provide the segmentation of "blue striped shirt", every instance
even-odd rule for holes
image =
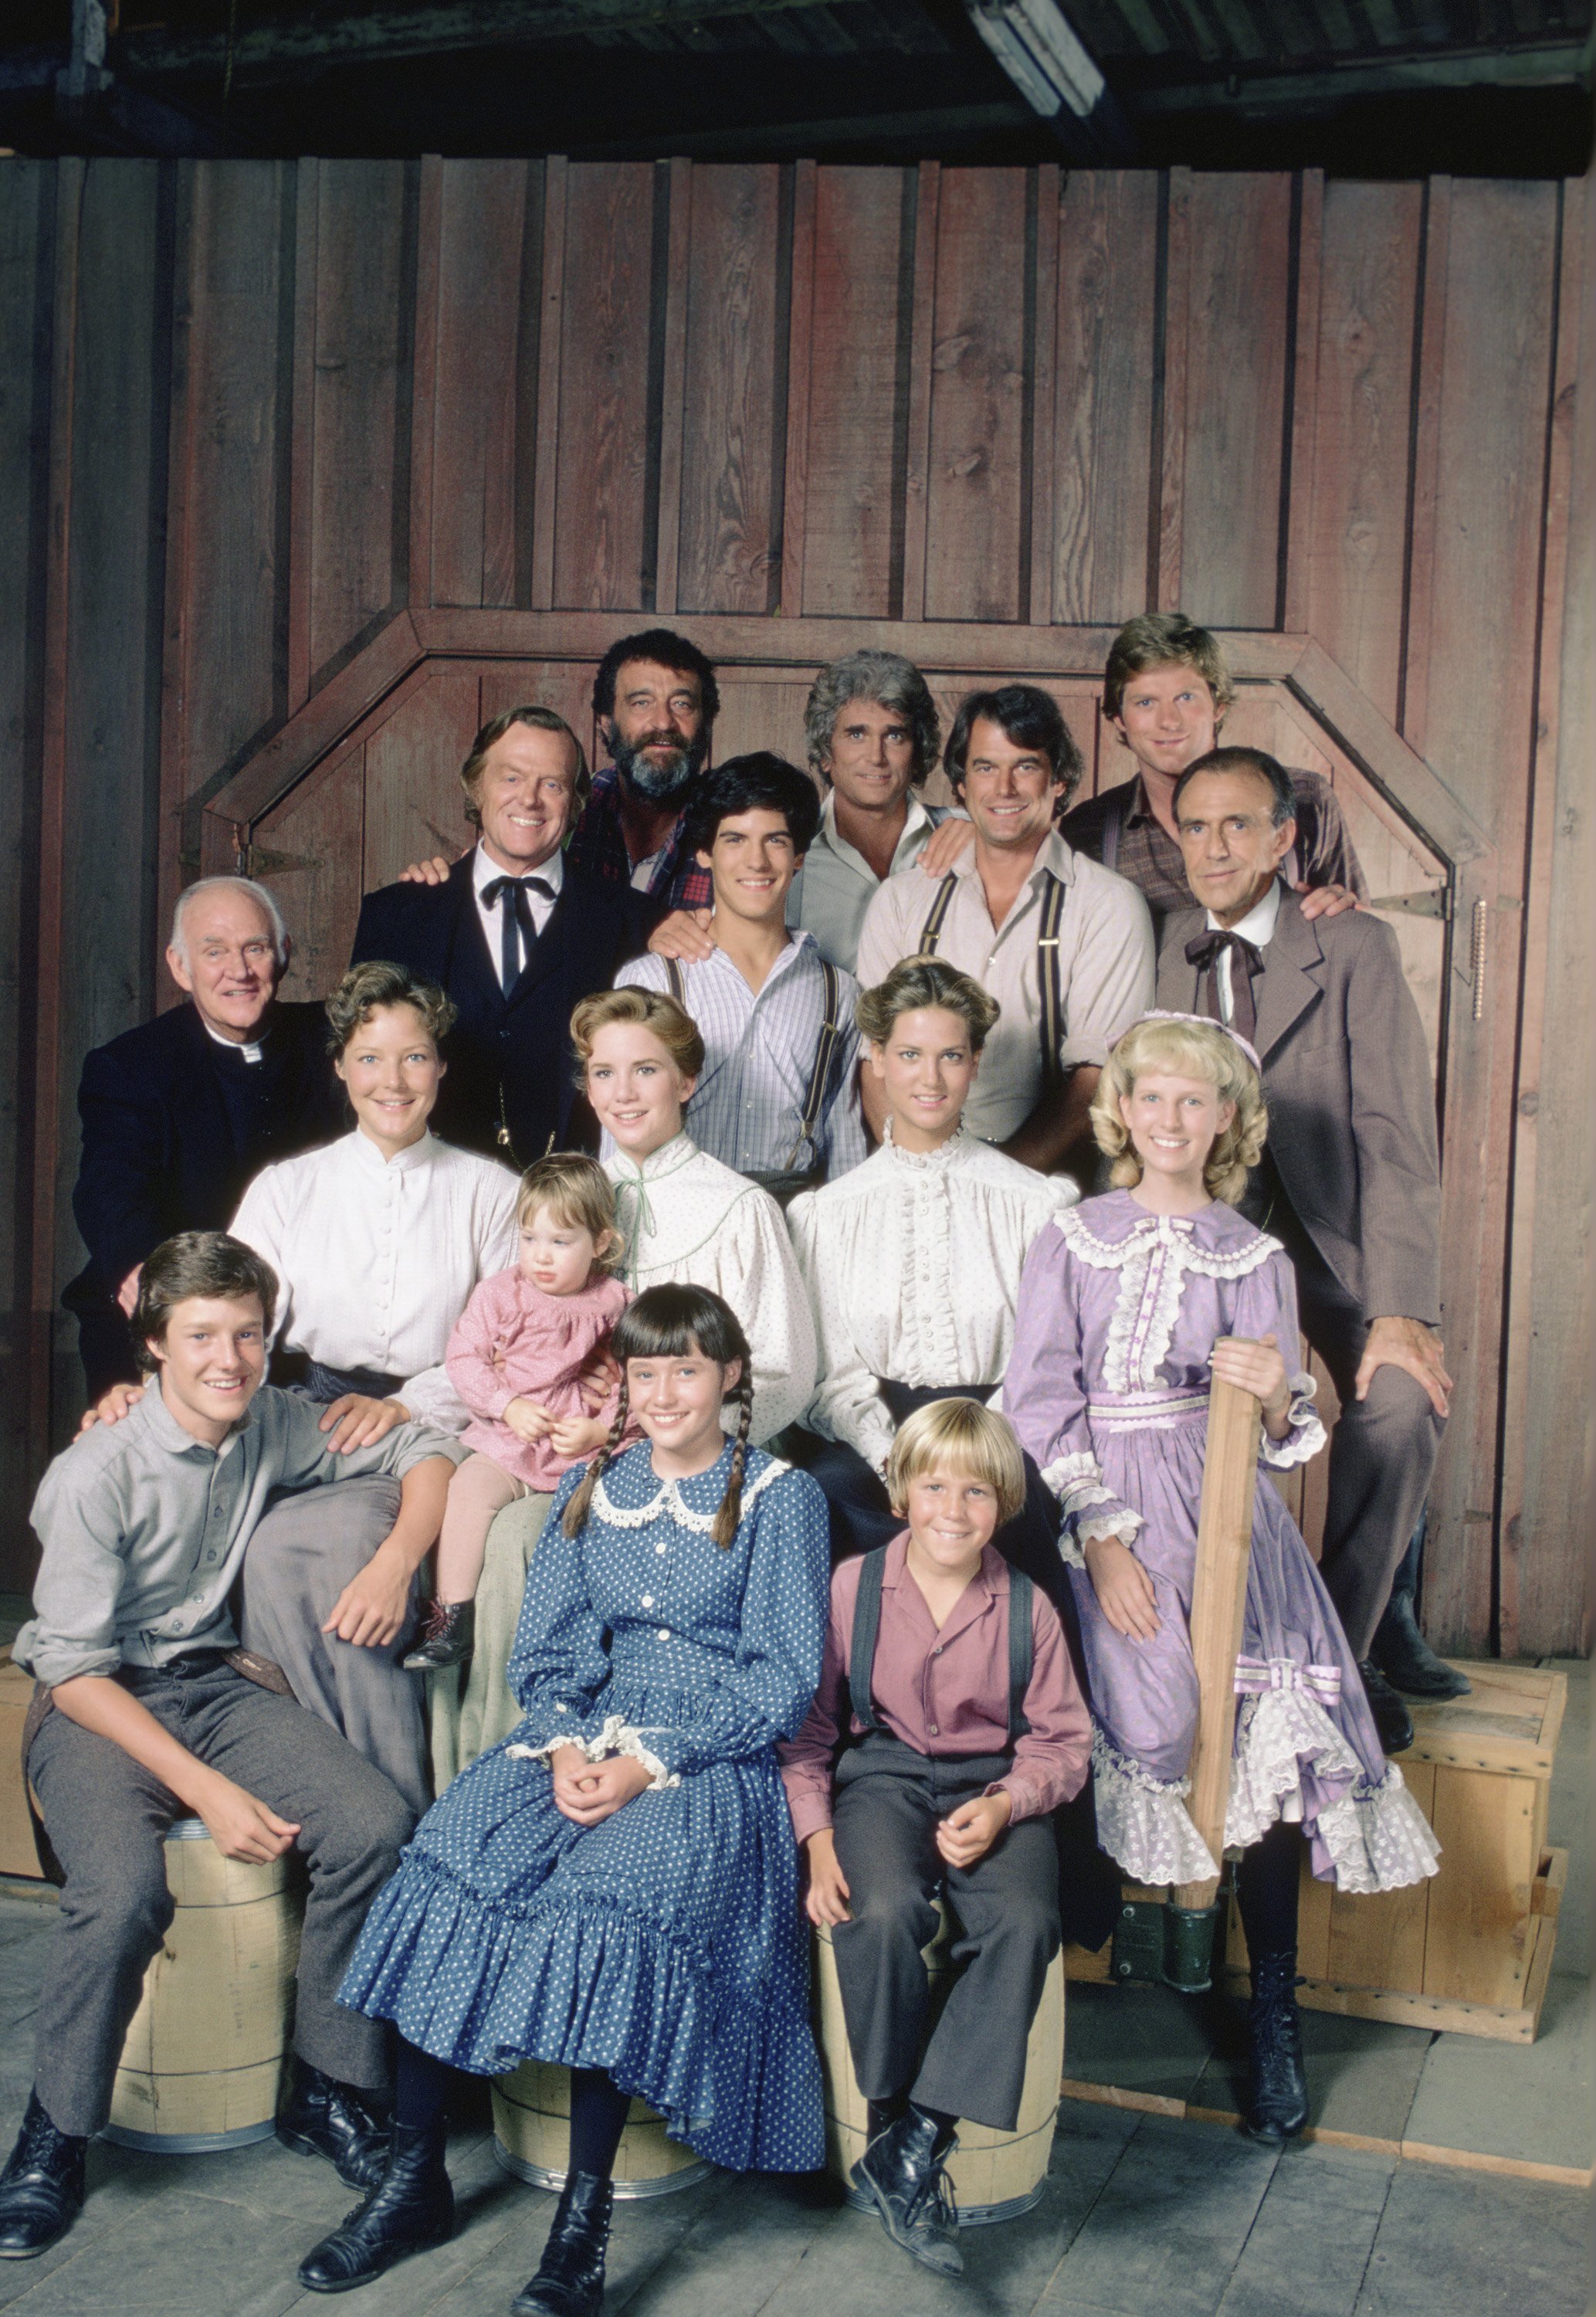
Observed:
[[[802,1119],[825,1015],[821,955],[811,935],[796,928],[760,990],[754,993],[736,966],[718,948],[703,962],[681,964],[685,1006],[705,1042],[706,1063],[684,1114],[685,1128],[700,1148],[742,1174],[768,1174],[823,1166],[834,1180],[864,1159],[865,1141],[856,1077],[860,1042],[853,1012],[859,987],[851,974],[838,970],[838,1027],[812,1143],[802,1136]],[[625,965],[616,982],[669,993],[667,961],[651,953]]]

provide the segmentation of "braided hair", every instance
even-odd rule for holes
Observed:
[[[668,1283],[646,1290],[629,1304],[615,1326],[609,1348],[621,1368],[622,1380],[616,1416],[606,1438],[566,1505],[561,1524],[565,1534],[575,1537],[585,1523],[598,1481],[617,1453],[627,1425],[629,1403],[626,1374],[628,1361],[696,1355],[724,1368],[740,1363],[741,1377],[727,1397],[737,1403],[738,1418],[727,1486],[710,1532],[718,1547],[730,1549],[739,1528],[753,1406],[752,1358],[745,1331],[727,1302],[709,1291],[682,1283]]]

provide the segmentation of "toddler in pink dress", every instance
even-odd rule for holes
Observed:
[[[465,1661],[475,1646],[475,1601],[491,1524],[506,1505],[533,1493],[552,1493],[569,1469],[605,1443],[619,1417],[617,1384],[592,1409],[583,1395],[630,1293],[613,1274],[623,1252],[609,1178],[594,1160],[578,1154],[557,1154],[531,1166],[523,1176],[517,1203],[519,1251],[516,1267],[490,1276],[475,1290],[450,1339],[445,1360],[451,1383],[473,1417],[462,1437],[471,1453],[453,1473],[437,1552],[436,1598],[427,1603],[420,1644],[404,1661],[408,1669],[432,1671]]]

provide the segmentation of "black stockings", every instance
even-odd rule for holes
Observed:
[[[617,2089],[606,2071],[578,2068],[571,2071],[570,2169],[606,2178],[611,2172],[629,2107],[629,2095]],[[397,2046],[395,2125],[428,2134],[441,2153],[445,2129],[445,2105],[453,2070],[401,2038]]]
[[[1235,1871],[1235,1896],[1250,1956],[1294,1953],[1297,1949],[1301,1831],[1297,1825],[1278,1820],[1257,1843],[1245,1849]]]

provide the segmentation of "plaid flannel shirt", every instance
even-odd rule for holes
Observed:
[[[632,867],[620,817],[620,774],[612,765],[599,771],[567,849],[567,857],[579,870],[611,881],[630,884]],[[714,905],[711,873],[683,850],[684,813],[679,816],[650,872],[646,891],[664,911],[708,908]]]

